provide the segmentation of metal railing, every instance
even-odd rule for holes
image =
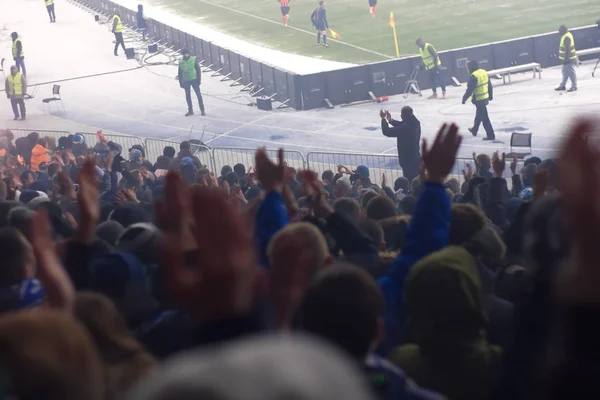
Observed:
[[[145,153],[146,151],[144,139],[136,136],[116,134],[104,134],[103,136],[108,140],[116,143],[122,146],[122,157],[127,158],[130,149],[135,145],[141,145]],[[87,144],[91,148],[96,141],[96,133],[77,132],[77,134],[80,134],[84,136]]]
[[[311,169],[320,175],[327,170],[337,172],[338,165],[343,165],[353,170],[362,165],[369,168],[371,182],[380,186],[382,176],[385,172],[388,184],[392,185],[395,180],[403,175],[396,155],[380,154],[329,152],[310,152],[305,155],[297,151],[285,151],[285,162],[296,170]],[[219,147],[210,148],[202,144],[198,144],[190,139],[192,153],[205,165],[216,174],[220,174],[221,169],[227,165],[231,167],[237,164],[243,164],[247,170],[255,164],[255,148]],[[172,146],[178,153],[181,142],[163,139],[148,138],[144,139],[136,136],[111,134],[105,134],[106,138],[121,145],[123,149],[123,157],[127,158],[128,149],[137,144],[141,145],[146,154],[146,159],[154,164],[166,146]],[[39,129],[19,129],[9,129],[14,135],[15,139],[26,136],[32,132],[38,132],[41,137],[53,137],[57,142],[60,137],[71,135],[71,132]],[[470,164],[475,173],[475,161],[470,158],[458,158],[448,178],[455,178],[462,184],[464,180],[462,171],[466,169],[466,165]],[[89,149],[93,147],[97,140],[95,133],[76,132],[84,136]],[[504,175],[510,185],[511,172],[510,167],[511,160],[507,160]],[[278,149],[267,149],[267,154],[276,162]],[[520,159],[517,165],[517,172],[521,170],[524,162]]]
[[[232,167],[236,164],[241,163],[248,169],[250,166],[254,166],[254,163],[256,148],[215,147],[212,150],[213,165],[215,174],[220,173],[221,169],[227,165]],[[297,151],[285,151],[285,161],[287,165],[298,170],[306,169],[306,164],[304,155]],[[272,160],[277,161],[277,150],[267,149],[267,153]]]

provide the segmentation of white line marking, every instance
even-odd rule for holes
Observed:
[[[266,115],[253,121],[248,122],[241,125],[217,136],[216,137],[205,142],[207,144],[214,141],[227,136],[231,133],[236,131],[242,128],[250,126],[257,122],[265,119],[270,117],[270,115]]]
[[[218,4],[205,0],[197,0],[207,4],[227,10],[264,21],[282,26],[280,22],[278,22],[262,17],[258,16],[248,13],[232,8]],[[381,53],[371,50],[336,39],[335,38],[335,42],[357,49],[366,52],[370,53],[389,59],[394,59],[394,57]],[[311,32],[303,29],[288,25],[287,29],[291,29],[314,36],[316,32]]]

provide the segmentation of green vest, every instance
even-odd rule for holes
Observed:
[[[24,94],[23,91],[22,79],[23,77],[22,73],[18,72],[16,73],[18,74],[14,75],[10,74],[7,79],[8,81],[9,95],[14,96],[19,96]]]
[[[437,61],[437,63],[433,56],[429,51],[428,49],[430,45],[429,43],[424,43],[426,44],[422,47],[424,48],[419,48],[420,55],[422,59],[425,66],[426,70],[430,70],[441,65],[441,61],[438,56]],[[435,48],[432,49],[435,51]]]
[[[188,61],[182,58],[179,63],[179,67],[181,72],[182,81],[195,81],[198,77],[196,69],[196,57],[191,55]]]
[[[48,6],[52,5],[54,4],[54,0],[45,0],[45,5]]]
[[[576,54],[575,43],[574,38],[571,32],[566,32],[561,38],[559,46],[559,59],[563,61],[566,59],[571,60],[576,60]],[[569,49],[565,49],[565,39],[568,37],[570,40],[571,45]]]
[[[476,77],[477,81],[477,85],[473,93],[474,100],[479,101],[488,100],[489,98],[488,86],[489,82],[489,77],[486,71],[482,69],[478,69],[471,74]]]
[[[22,57],[24,57],[24,52],[22,43],[20,39],[18,37],[17,39],[13,41],[12,48],[12,52],[13,58]],[[17,54],[17,43],[21,43],[21,53],[19,54]]]
[[[116,33],[120,33],[123,32],[123,26],[121,18],[117,15],[114,15],[113,18],[113,25],[115,20],[117,21],[114,32]]]

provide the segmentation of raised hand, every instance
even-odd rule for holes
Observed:
[[[278,162],[275,163],[270,160],[268,156],[265,148],[261,148],[256,151],[255,159],[256,175],[261,185],[266,191],[277,190],[281,190],[284,180],[285,166],[283,149],[279,149],[278,154]]]
[[[503,177],[504,170],[506,165],[505,154],[503,151],[502,156],[500,159],[499,152],[497,151],[493,153],[492,160],[492,166],[494,171],[495,177],[499,177],[499,178]]]
[[[600,152],[593,144],[589,144],[587,137],[600,128],[600,121],[594,119],[580,118],[570,129],[561,151],[558,163],[561,188],[561,201],[565,214],[567,225],[575,247],[575,258],[570,264],[563,283],[563,289],[571,296],[593,297],[598,300],[598,284],[600,284],[600,255],[597,248],[600,235],[600,185]]]
[[[164,257],[166,280],[168,291],[177,303],[186,310],[197,322],[206,323],[248,312],[253,305],[260,271],[255,262],[254,246],[242,215],[234,205],[230,203],[222,191],[204,187],[194,186],[187,191],[187,200],[180,198],[175,200],[181,204],[185,201],[193,205],[191,212],[193,219],[192,235],[195,240],[195,249],[190,257],[183,257],[187,250],[182,247],[182,242],[177,229],[167,229]],[[167,192],[173,190],[172,196],[185,196],[186,191],[167,187]],[[167,176],[171,178],[167,185],[178,184],[172,175]],[[168,214],[161,217],[169,218]],[[167,205],[172,200],[166,200]]]
[[[87,244],[91,243],[94,237],[94,231],[100,217],[99,191],[96,179],[95,163],[92,158],[88,158],[85,162],[79,174],[79,191],[77,194],[78,201],[81,212],[81,223],[78,232],[78,239],[82,242]],[[72,186],[69,180],[69,185],[72,190]]]
[[[428,180],[441,183],[443,184],[454,166],[456,159],[456,155],[462,141],[462,137],[458,133],[458,126],[454,124],[449,125],[445,124],[440,129],[431,147],[428,149],[426,139],[422,143],[422,158],[428,176]]]
[[[465,165],[465,169],[462,170],[462,172],[465,182],[469,182],[472,179],[473,175],[473,171],[471,166],[469,162]]]
[[[513,176],[516,175],[517,166],[518,162],[518,160],[516,156],[514,156],[511,162],[510,167],[511,172]]]
[[[31,234],[31,242],[37,263],[37,274],[44,287],[46,296],[45,303],[51,307],[62,310],[68,313],[72,312],[75,299],[75,290],[72,283],[65,270],[56,252],[55,245],[51,235],[52,229],[45,209],[41,209],[32,219],[30,224]]]

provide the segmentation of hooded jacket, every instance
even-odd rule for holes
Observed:
[[[475,259],[467,250],[461,247],[452,246],[426,257],[414,266],[406,282],[406,305],[410,342],[395,349],[390,358],[392,362],[401,368],[422,387],[438,391],[451,399],[478,400],[489,398],[498,381],[501,368],[501,349],[489,343],[486,336],[487,316],[485,310],[483,289]]]
[[[52,160],[46,148],[39,144],[36,144],[33,148],[31,152],[30,169],[37,172],[39,169],[41,163],[48,163]]]

